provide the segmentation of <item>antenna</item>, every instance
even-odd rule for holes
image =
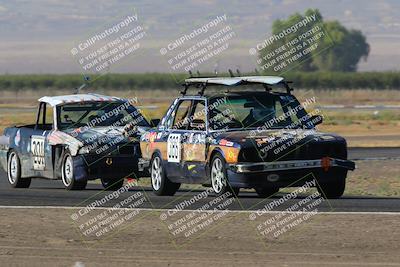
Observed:
[[[80,91],[87,86],[90,79],[90,77],[88,76],[84,76],[84,82],[80,87],[76,88],[74,94],[80,94]]]

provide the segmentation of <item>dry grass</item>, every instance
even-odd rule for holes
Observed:
[[[349,146],[400,146],[399,130],[400,124],[400,110],[384,110],[374,114],[374,110],[350,110],[342,111],[338,110],[330,111],[323,111],[325,118],[324,122],[320,127],[321,131],[337,133],[346,137],[357,136],[369,136],[372,138],[359,140],[355,138],[349,141]],[[35,119],[35,111],[24,108],[31,108],[37,106],[37,99],[44,95],[50,95],[71,94],[72,90],[60,90],[56,91],[48,89],[38,91],[30,90],[26,90],[18,92],[0,92],[0,131],[9,125],[33,123]],[[322,91],[302,90],[297,90],[296,93],[300,101],[315,96],[317,100],[316,105],[341,104],[348,105],[361,104],[359,105],[371,104],[382,105],[400,103],[400,94],[394,90],[326,90]],[[98,91],[97,93],[120,96],[121,97],[132,98],[136,97],[138,101],[137,106],[141,106],[145,117],[149,119],[157,118],[161,118],[174,98],[179,95],[179,88],[168,90],[112,90]],[[392,135],[394,138],[382,140],[373,136]],[[9,111],[14,108],[18,108],[15,113]]]
[[[354,172],[349,172],[347,182],[347,188],[345,194],[348,195],[361,195],[399,197],[400,195],[400,168],[399,161],[392,160],[394,161],[363,161],[357,162],[357,168]]]

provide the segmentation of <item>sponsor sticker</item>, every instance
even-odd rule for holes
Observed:
[[[225,139],[221,139],[223,140],[220,140],[219,145],[224,146],[232,147],[234,144],[234,143]]]

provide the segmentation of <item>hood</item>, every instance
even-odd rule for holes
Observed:
[[[283,129],[274,129],[272,130],[265,130],[261,131],[257,130],[241,130],[233,131],[215,132],[214,137],[216,141],[225,140],[239,144],[244,145],[248,142],[254,143],[254,141],[262,143],[266,143],[277,142],[284,140],[291,140],[295,139],[300,140],[309,141],[312,139],[316,141],[331,141],[335,140],[338,141],[344,140],[343,138],[337,135],[329,133],[323,133],[308,129],[295,129],[291,130]]]
[[[93,127],[86,129],[67,129],[63,131],[53,131],[49,136],[49,142],[53,145],[61,144],[68,145],[72,155],[76,155],[81,147],[87,146],[90,151],[95,150],[99,147],[105,146],[112,147],[122,143],[133,142],[138,141],[139,135],[147,129],[140,127],[131,130],[127,130],[123,127]]]
[[[346,142],[343,138],[334,134],[317,132],[314,130],[294,129],[296,130],[277,129],[279,130],[271,130],[259,131],[255,130],[235,131],[229,131],[218,134],[213,141],[217,144],[222,145],[240,147],[239,160],[252,162],[265,161],[288,160],[320,159],[326,156],[341,158],[346,160],[347,156]]]
[[[124,134],[124,130],[123,127],[116,127],[112,128],[108,127],[93,127],[82,131],[74,129],[70,129],[65,131],[66,133],[75,138],[81,142],[85,145],[90,145],[97,142],[106,143],[114,142],[117,140],[121,140],[117,142],[128,141]]]

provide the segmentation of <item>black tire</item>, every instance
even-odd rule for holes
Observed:
[[[62,181],[64,185],[67,190],[84,190],[87,184],[87,180],[85,179],[86,180],[76,181],[75,176],[73,164],[73,159],[72,155],[68,152],[66,152],[63,157],[61,169],[61,175]]]
[[[240,188],[235,187],[231,187],[229,183],[226,168],[226,162],[222,155],[220,153],[216,153],[213,157],[211,161],[210,168],[209,167],[210,172],[209,174],[211,181],[211,185],[213,189],[216,196],[220,196],[228,192],[232,193],[231,197],[237,197],[239,194]]]
[[[338,179],[337,180],[337,181],[329,183],[319,183],[317,187],[318,191],[324,199],[336,199],[341,197],[344,193],[345,189],[346,179],[342,177]]]
[[[109,179],[101,178],[101,182],[105,190],[115,191],[119,189],[123,186],[124,180],[123,178],[116,180],[118,179]]]
[[[263,198],[267,198],[271,197],[271,196],[279,191],[279,187],[258,187],[254,189],[257,193],[259,197]]]
[[[150,173],[151,183],[154,194],[158,195],[159,196],[173,196],[180,187],[181,184],[172,182],[169,180],[163,167],[162,160],[161,156],[159,154],[155,154],[152,159],[151,161],[150,168]]]
[[[16,151],[12,150],[11,150],[8,157],[7,164],[7,172],[8,180],[10,184],[13,188],[27,188],[30,186],[31,182],[31,178],[21,178],[21,166],[19,157]]]

